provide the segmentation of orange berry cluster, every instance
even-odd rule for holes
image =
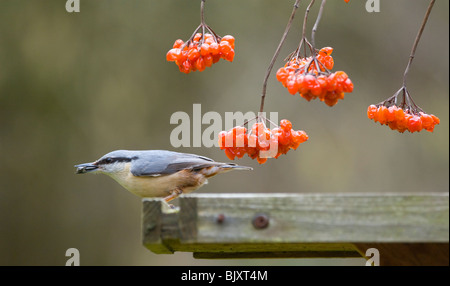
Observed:
[[[368,118],[378,122],[383,125],[388,125],[392,130],[396,130],[402,133],[407,130],[412,133],[415,132],[419,132],[423,129],[428,131],[433,132],[435,125],[440,124],[440,119],[433,114],[429,115],[423,112],[419,112],[419,114],[413,114],[408,110],[404,110],[394,105],[387,107],[383,105],[379,106],[375,105],[371,105],[368,107],[367,114]]]
[[[206,33],[202,39],[202,33],[196,33],[194,37],[191,41],[184,42],[180,39],[176,40],[172,48],[166,55],[166,60],[175,62],[179,68],[180,71],[187,74],[192,71],[203,71],[207,67],[211,67],[213,64],[218,62],[221,58],[226,60],[232,62],[235,54],[234,49],[234,44],[235,40],[233,36],[228,35],[218,39],[213,35]]]
[[[253,159],[257,159],[259,164],[263,164],[267,161],[267,157],[278,158],[281,154],[285,154],[291,149],[296,150],[300,144],[308,140],[308,136],[303,130],[296,131],[292,129],[292,123],[288,120],[280,120],[280,126],[272,129],[266,128],[262,122],[258,122],[253,125],[250,132],[248,133],[246,127],[235,127],[231,130],[227,132],[223,131],[219,133],[219,146],[221,150],[225,150],[225,154],[230,160],[234,160],[236,158],[241,158],[246,154]],[[261,151],[267,152],[265,157],[261,157]]]
[[[344,99],[344,93],[348,93],[353,91],[353,84],[347,74],[341,70],[334,73],[328,71],[334,67],[334,61],[331,55],[333,49],[329,47],[321,49],[315,59],[311,57],[305,58],[294,58],[287,62],[285,66],[279,69],[276,74],[277,80],[281,82],[288,90],[293,95],[298,92],[300,96],[309,101],[318,98],[329,106],[333,106],[337,103],[339,99]]]

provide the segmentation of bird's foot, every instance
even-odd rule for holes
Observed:
[[[172,204],[168,204],[167,202],[163,201],[162,208],[162,212],[167,214],[170,213],[175,213],[179,212],[180,208],[179,206],[176,206]]]
[[[164,198],[165,201],[168,202],[176,198],[182,194],[183,194],[183,190],[181,188],[177,188],[173,190],[172,190],[170,195]]]

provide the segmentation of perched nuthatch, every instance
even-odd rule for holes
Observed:
[[[240,166],[230,163],[224,163],[216,162],[209,158],[193,154],[180,153],[162,150],[133,151],[123,150],[119,150],[108,153],[95,162],[76,165],[77,170],[76,174],[93,173],[102,173],[110,176],[125,188],[131,192],[141,197],[163,197],[167,203],[184,193],[189,193],[196,190],[206,183],[209,177],[232,170],[253,170],[249,167]]]

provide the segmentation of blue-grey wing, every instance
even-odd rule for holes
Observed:
[[[135,176],[159,176],[172,174],[185,169],[194,170],[212,166],[222,165],[223,163],[216,162],[209,158],[192,154],[181,153],[159,150],[157,150],[144,152],[140,157],[132,162],[131,173]]]

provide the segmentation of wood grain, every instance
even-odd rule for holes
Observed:
[[[365,194],[357,193],[325,194],[190,194],[179,198],[180,211],[166,214],[161,208],[161,201],[157,199],[143,199],[143,244],[155,253],[170,253],[174,251],[194,252],[196,257],[220,258],[231,257],[278,257],[335,257],[339,256],[354,257],[358,252],[361,256],[361,248],[364,244],[409,243],[443,243],[448,245],[449,233],[449,193],[401,193]],[[260,228],[252,222],[259,214],[268,219],[268,225]]]

